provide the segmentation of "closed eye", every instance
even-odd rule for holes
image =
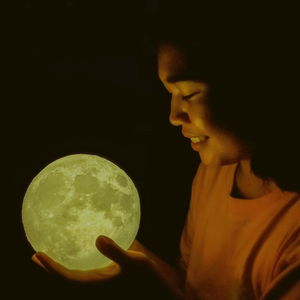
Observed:
[[[201,93],[201,91],[197,91],[193,93],[188,95],[184,95],[183,94],[182,99],[187,100],[200,93]]]

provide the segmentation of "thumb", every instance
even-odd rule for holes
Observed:
[[[96,240],[96,246],[99,251],[104,255],[118,264],[122,266],[128,263],[130,259],[129,255],[127,254],[125,250],[124,250],[113,241],[113,240],[106,236],[100,235]]]

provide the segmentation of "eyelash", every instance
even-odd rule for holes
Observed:
[[[194,96],[195,95],[201,93],[198,91],[196,92],[195,92],[191,94],[184,96],[183,94],[182,99],[184,100],[188,100]]]

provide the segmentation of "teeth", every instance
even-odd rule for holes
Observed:
[[[202,136],[198,137],[192,137],[191,140],[193,143],[196,143],[204,141],[206,138],[205,136]]]

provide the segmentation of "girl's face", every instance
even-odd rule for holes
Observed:
[[[204,82],[192,79],[187,76],[188,72],[188,67],[183,53],[175,46],[171,44],[162,44],[158,50],[158,74],[165,87],[171,95],[171,109],[169,117],[170,123],[175,126],[181,126],[183,136],[191,140],[191,147],[200,154],[201,160],[205,165],[223,165],[235,163],[243,159],[249,158],[249,153],[248,149],[244,143],[238,139],[231,133],[220,127],[212,120],[212,115],[209,106],[208,92],[209,86]]]

